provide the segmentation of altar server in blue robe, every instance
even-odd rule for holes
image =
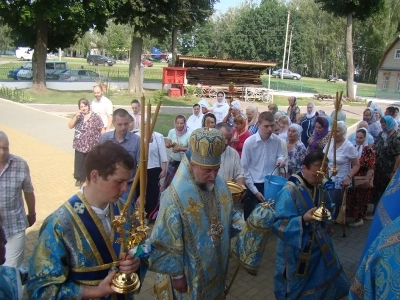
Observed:
[[[114,216],[119,215],[125,204],[120,198],[123,193],[127,191],[127,183],[136,165],[133,157],[122,147],[109,140],[94,147],[88,154],[85,161],[86,177],[87,185],[63,204],[44,221],[39,234],[38,243],[35,248],[29,266],[29,279],[27,285],[27,289],[30,299],[133,299],[133,293],[124,295],[115,293],[110,284],[116,272],[117,266],[122,273],[139,273],[139,278],[143,280],[145,269],[140,267],[140,258],[133,258],[116,240],[120,237],[127,240],[132,222],[133,207],[129,207],[124,230],[121,237],[111,226]]]
[[[273,231],[278,237],[276,257],[276,270],[274,276],[274,291],[276,299],[322,299],[326,300],[333,299],[339,299],[347,295],[349,290],[349,283],[345,273],[340,263],[331,238],[328,233],[331,233],[327,222],[316,221],[312,215],[321,200],[317,186],[317,171],[320,170],[324,154],[320,152],[308,153],[304,160],[301,172],[296,175],[292,175],[278,196],[275,206],[275,221],[273,227]],[[326,207],[331,208],[329,200]]]

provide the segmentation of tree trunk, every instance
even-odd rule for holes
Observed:
[[[178,28],[174,27],[172,31],[172,57],[171,66],[175,66],[175,64],[177,56],[177,42],[178,32]]]
[[[352,100],[354,97],[354,83],[353,79],[354,75],[353,54],[353,44],[352,35],[353,29],[352,31],[353,25],[352,15],[350,12],[347,17],[346,41],[346,49],[347,71],[347,80],[346,84],[347,92],[347,97],[351,98]]]
[[[131,44],[130,58],[129,69],[129,84],[128,93],[142,93],[143,91],[142,85],[141,70],[141,59],[143,43],[143,39],[136,37],[134,32]]]
[[[44,21],[38,21],[36,29],[36,42],[32,59],[33,75],[33,83],[32,88],[38,90],[47,89],[46,85],[45,64],[47,56],[48,35],[47,30],[47,23]]]

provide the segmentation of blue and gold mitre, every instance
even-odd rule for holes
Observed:
[[[225,141],[224,137],[219,130],[206,128],[199,128],[192,132],[189,142],[191,151],[191,161],[199,165],[204,166],[215,166],[220,165],[221,161],[221,154],[223,153],[225,146]]]

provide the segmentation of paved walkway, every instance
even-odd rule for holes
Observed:
[[[24,158],[29,164],[37,201],[37,223],[27,230],[26,260],[30,257],[37,239],[39,229],[44,219],[72,195],[78,189],[74,187],[73,170],[73,152],[71,147],[73,135],[73,130],[69,130],[67,126],[67,119],[37,110],[18,104],[0,99],[0,129],[6,132],[9,136],[11,153],[18,155]],[[273,275],[275,267],[275,259],[276,237],[272,236],[266,248],[264,256],[258,275],[254,277],[241,269],[227,299],[274,299],[273,292]],[[342,237],[340,226],[335,226],[334,242],[342,264],[350,278],[354,276],[358,263],[368,232],[370,223],[366,222],[365,226],[358,228],[347,227],[347,237]],[[140,294],[134,299],[145,300],[153,299],[153,286],[155,274],[149,272],[146,278]],[[228,282],[237,266],[236,262],[232,262],[229,267]]]

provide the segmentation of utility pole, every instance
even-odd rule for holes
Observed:
[[[285,42],[284,49],[283,63],[282,66],[281,79],[283,79],[284,68],[285,64],[286,56],[286,51],[288,35],[288,31],[290,20],[290,11],[288,11],[287,25],[286,32]]]
[[[287,61],[287,69],[289,69],[289,65],[291,50],[292,34],[293,29],[291,29],[290,37],[289,42],[288,58]]]

